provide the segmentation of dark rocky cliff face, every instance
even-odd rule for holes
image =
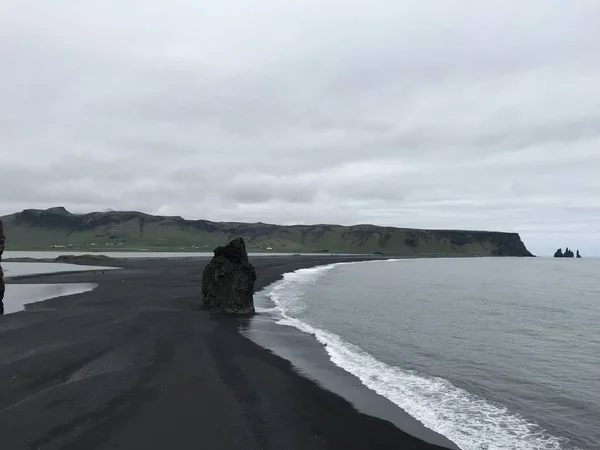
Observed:
[[[202,291],[204,299],[204,306],[213,312],[243,315],[253,315],[255,311],[253,302],[254,286],[256,275],[254,267],[249,263],[244,240],[238,237],[225,246],[217,247],[214,251],[214,256],[210,263],[204,269],[202,281]]]
[[[3,272],[1,264],[2,256],[4,250],[5,240],[2,221],[0,219],[0,315],[4,314],[4,309],[3,300],[5,292],[5,285],[3,277]]]
[[[2,259],[2,255],[4,251],[5,243],[5,238],[4,233],[2,220],[0,220],[0,262]]]
[[[492,256],[502,256],[525,257],[532,257],[534,256],[525,246],[518,233],[492,233],[489,233],[490,242],[497,243],[497,248],[492,251]]]

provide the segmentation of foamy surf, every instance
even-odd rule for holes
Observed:
[[[266,307],[255,307],[255,312],[260,314],[261,313],[271,313],[276,312],[278,311],[276,307],[264,308]]]
[[[265,295],[273,301],[278,324],[293,327],[316,338],[324,347],[330,359],[334,364],[357,377],[365,386],[388,399],[429,428],[453,441],[463,450],[496,450],[505,449],[556,450],[561,449],[567,440],[553,436],[537,425],[509,411],[503,406],[488,401],[454,385],[444,378],[428,376],[382,362],[356,345],[346,341],[338,335],[311,325],[295,317],[308,306],[302,300],[307,287],[313,284],[337,266],[347,262],[298,270],[284,275],[283,280],[269,287]]]

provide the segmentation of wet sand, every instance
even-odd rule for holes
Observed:
[[[0,444],[7,449],[215,449],[443,449],[413,437],[388,421],[359,412],[350,402],[300,375],[293,365],[238,333],[241,320],[214,316],[199,307],[201,270],[208,259],[121,260],[117,264],[124,270],[41,275],[8,280],[7,293],[12,283],[97,283],[98,287],[92,292],[57,298],[30,305],[25,311],[0,317]],[[257,291],[276,281],[283,273],[320,264],[357,259],[345,257],[274,256],[251,258],[258,274]],[[428,441],[444,443],[445,439],[431,432]]]

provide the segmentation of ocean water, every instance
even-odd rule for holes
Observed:
[[[30,275],[38,275],[64,272],[104,270],[111,270],[116,269],[111,267],[91,266],[79,265],[63,263],[28,262],[2,262],[2,266],[4,273],[5,281],[9,278]]]
[[[430,429],[449,438],[462,449],[600,449],[600,259],[562,260],[535,258],[480,258],[476,259],[422,259],[345,263],[300,270],[285,275],[283,280],[267,288],[257,299],[258,311],[282,326],[293,327],[315,338],[324,348],[331,362],[358,378],[363,385],[391,401]]]

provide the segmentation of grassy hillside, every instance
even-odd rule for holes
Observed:
[[[366,225],[344,226],[337,225],[285,226],[260,223],[239,223],[213,222],[202,220],[186,220],[180,217],[153,216],[137,212],[111,212],[80,215],[71,214],[61,207],[44,210],[29,210],[3,217],[6,238],[7,250],[33,250],[66,248],[89,251],[110,249],[121,250],[130,249],[208,251],[238,236],[244,237],[250,251],[305,252],[338,252],[369,253],[380,252],[386,254],[402,255],[531,256],[518,234],[480,231],[407,229]]]

